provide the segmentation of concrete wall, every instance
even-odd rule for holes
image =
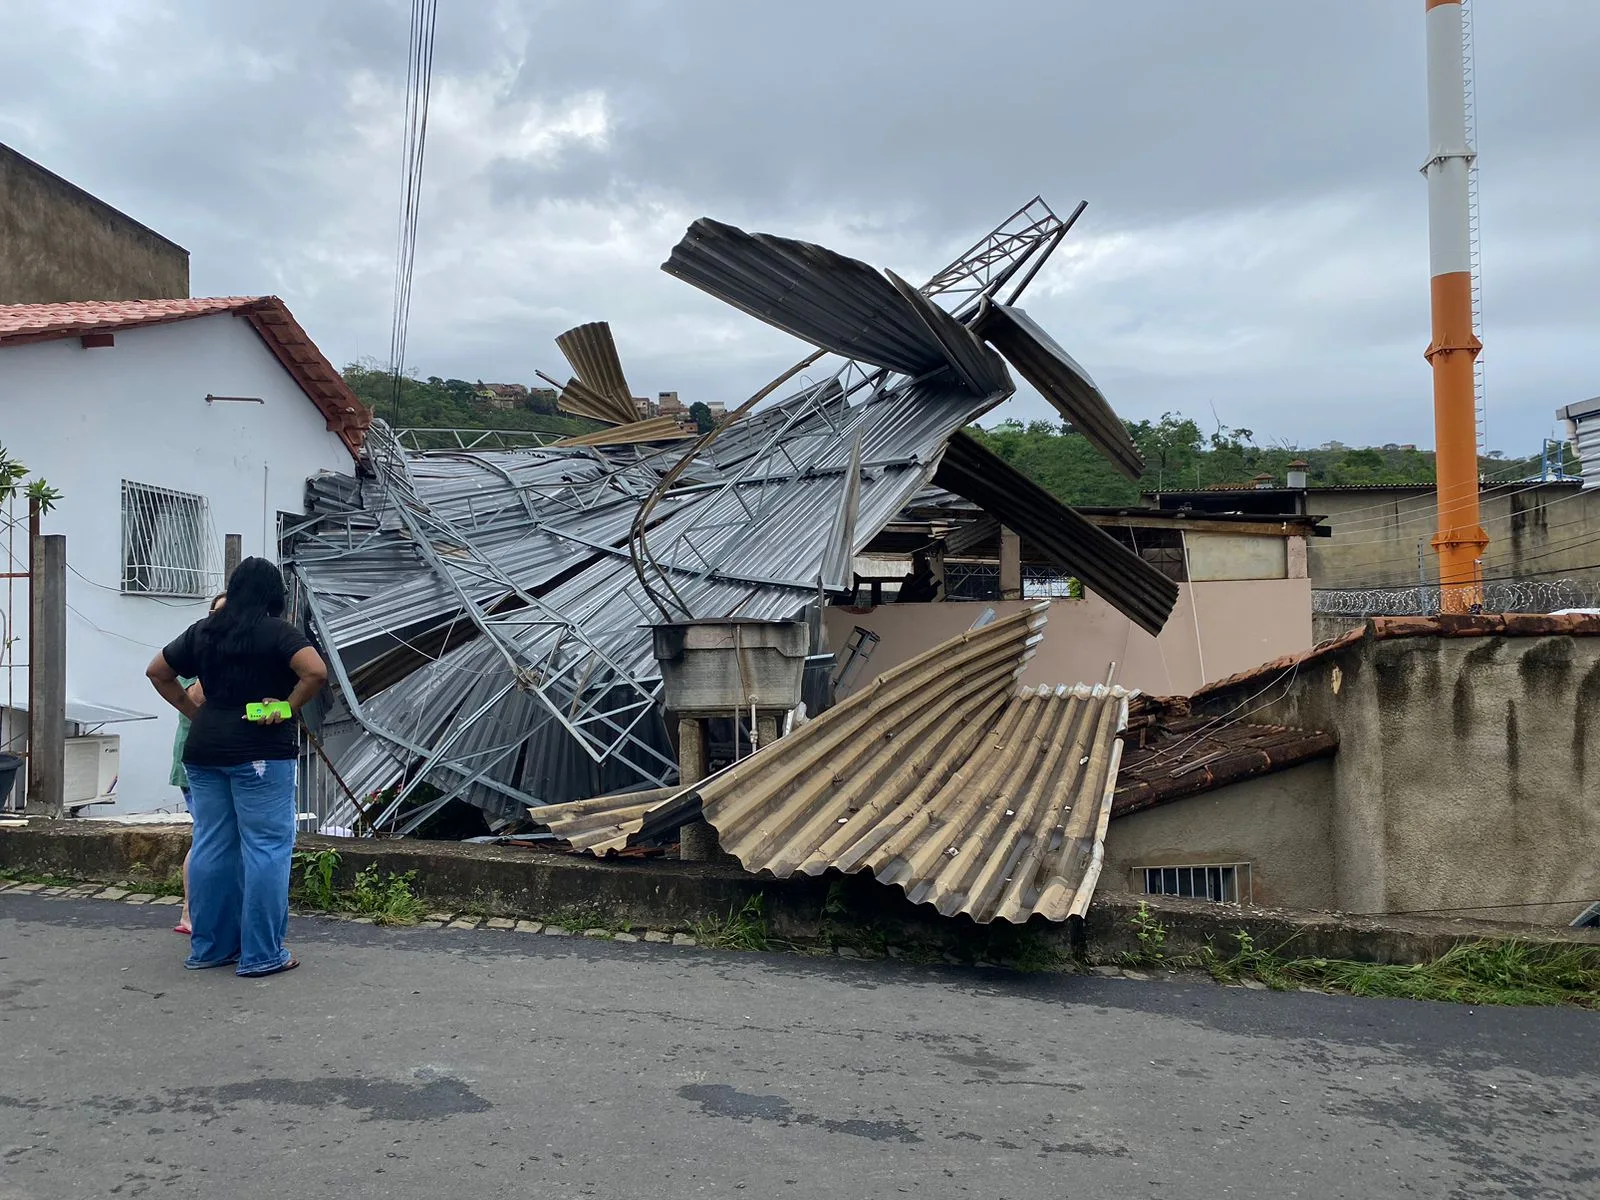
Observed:
[[[1332,761],[1322,760],[1118,818],[1110,823],[1100,888],[1140,894],[1144,891],[1143,867],[1250,863],[1253,904],[1328,911],[1335,908],[1337,893],[1332,843],[1334,800],[1334,770]]]
[[[1450,908],[1500,920],[1565,923],[1600,896],[1600,637],[1414,637],[1366,642],[1307,663],[1253,701],[1249,719],[1336,731],[1341,747],[1332,764],[1334,787],[1331,841],[1337,909],[1358,913],[1393,913]],[[1199,710],[1220,716],[1270,682],[1261,678],[1198,701]],[[1201,836],[1191,847],[1197,854],[1214,850]]]
[[[0,144],[0,304],[51,303],[64,301],[187,297],[189,293],[189,252],[86,192]]]
[[[1333,537],[1309,539],[1308,564],[1314,588],[1407,587],[1418,583],[1418,547],[1422,549],[1422,575],[1429,586],[1437,584],[1437,561],[1429,543],[1437,528],[1435,496],[1430,488],[1389,491],[1343,491],[1311,489],[1307,495],[1308,511],[1325,516]],[[1482,495],[1482,523],[1491,540],[1484,562],[1485,577],[1530,576],[1551,580],[1566,575],[1600,584],[1600,556],[1595,549],[1600,536],[1600,490],[1581,491],[1577,484],[1511,484],[1485,490]]]
[[[1281,579],[1288,576],[1287,538],[1186,532],[1184,536],[1189,577],[1192,581]]]
[[[122,735],[119,811],[141,811],[182,801],[167,783],[175,717],[143,677],[152,654],[205,612],[207,599],[122,595],[121,484],[124,479],[207,497],[218,564],[225,533],[241,534],[244,554],[275,556],[277,512],[302,513],[306,478],[322,470],[350,471],[351,456],[320,413],[245,321],[223,314],[117,333],[114,347],[84,350],[76,338],[0,349],[0,429],[6,449],[64,494],[44,523],[45,532],[68,536],[68,695],[71,700],[114,704],[158,716],[153,720],[107,728]],[[27,590],[18,586],[7,605],[6,619],[17,640],[0,676],[0,704],[26,695]],[[262,398],[265,403],[205,403],[207,394]],[[10,543],[19,569],[26,553],[25,537]]]
[[[1312,629],[1314,645],[1336,639],[1364,625],[1367,618],[1341,615],[1313,614]]]
[[[1216,581],[1181,585],[1179,601],[1158,640],[1139,628],[1097,596],[1051,601],[1044,639],[1022,680],[1029,685],[1104,681],[1111,662],[1119,664],[1115,682],[1155,694],[1182,694],[1275,657],[1302,651],[1312,646],[1308,579]],[[830,607],[826,619],[830,647],[842,647],[855,625],[874,631],[881,638],[868,667],[856,679],[861,683],[968,629],[987,606],[1005,616],[1029,605],[1027,601],[888,604],[863,612]]]

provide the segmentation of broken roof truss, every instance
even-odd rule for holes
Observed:
[[[1069,228],[1036,198],[920,289],[821,247],[697,220],[663,268],[818,348],[690,447],[629,436],[529,449],[412,450],[379,422],[368,436],[370,478],[322,477],[311,481],[312,515],[293,548],[291,566],[338,684],[327,740],[336,775],[352,797],[381,798],[365,815],[370,826],[409,833],[450,800],[462,797],[496,818],[519,818],[524,806],[576,800],[624,788],[668,784],[677,773],[659,704],[660,679],[647,627],[662,616],[794,618],[818,601],[819,591],[845,584],[851,558],[933,480],[953,436],[1014,390],[1003,357],[979,333],[1000,289],[1026,267],[1010,303]],[[1013,526],[1057,531],[1051,549],[1105,583],[1105,599],[1157,630],[1177,595],[1171,582],[1110,539],[1094,542],[1053,499],[1001,489],[983,499],[994,517]],[[576,375],[566,390],[622,436],[637,418],[608,327],[590,324],[559,339]],[[1092,383],[1054,342],[1035,346],[1028,322],[988,317],[1009,357],[1088,414],[1110,453],[1119,426]],[[755,402],[798,375],[801,389],[757,412]],[[811,378],[803,373],[830,352],[840,364]],[[359,806],[352,801],[328,823],[351,826]]]

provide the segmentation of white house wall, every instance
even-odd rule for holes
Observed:
[[[350,455],[323,417],[245,320],[221,314],[116,333],[114,347],[83,349],[76,338],[0,349],[0,444],[61,492],[63,497],[44,522],[44,531],[68,537],[68,697],[158,714],[157,720],[107,727],[122,736],[118,811],[144,811],[182,801],[168,783],[175,716],[152,691],[143,674],[152,653],[205,612],[206,601],[122,595],[121,484],[125,480],[201,495],[207,499],[219,564],[224,534],[238,533],[245,555],[275,555],[277,512],[302,513],[306,478],[321,471],[350,471]],[[0,671],[0,703],[26,699],[26,587],[19,582],[6,620],[15,635],[13,666]],[[256,403],[205,403],[207,394],[262,399]],[[25,559],[25,538],[18,536],[12,549]]]

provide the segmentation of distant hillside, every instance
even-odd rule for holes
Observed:
[[[1432,484],[1435,480],[1433,451],[1399,447],[1306,449],[1256,446],[1251,430],[1220,428],[1206,435],[1195,420],[1169,413],[1157,421],[1125,422],[1147,465],[1142,479],[1134,484],[1112,469],[1080,433],[1059,422],[1005,423],[986,430],[973,426],[968,431],[1001,457],[1067,503],[1088,506],[1115,506],[1136,504],[1142,491],[1197,489],[1220,484],[1247,484],[1260,474],[1269,474],[1281,487],[1290,461],[1305,460],[1312,486],[1367,484]],[[1479,468],[1486,479],[1515,480],[1539,474],[1540,458],[1510,459],[1492,453]],[[1569,455],[1567,469],[1575,473],[1578,461]]]
[[[473,394],[479,383],[453,379],[401,377],[398,423],[394,416],[393,376],[369,360],[348,365],[341,374],[357,396],[379,416],[400,428],[448,428],[513,430],[571,435],[591,432],[603,426],[591,421],[554,412],[527,408],[502,409],[492,407]]]

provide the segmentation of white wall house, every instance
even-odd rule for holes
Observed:
[[[42,530],[67,536],[69,733],[84,732],[97,707],[126,709],[155,718],[106,724],[102,732],[121,735],[115,811],[138,812],[182,803],[168,781],[175,716],[152,690],[143,673],[153,653],[203,613],[221,586],[225,535],[240,534],[243,554],[276,557],[279,514],[303,514],[306,479],[320,472],[349,472],[370,416],[276,297],[0,306],[0,441],[8,453],[62,494]],[[13,752],[28,693],[26,580],[0,584],[0,605],[9,635],[0,664],[0,705],[11,709],[5,732]],[[0,530],[0,561],[9,556],[11,571],[26,570],[26,509],[19,499]]]

